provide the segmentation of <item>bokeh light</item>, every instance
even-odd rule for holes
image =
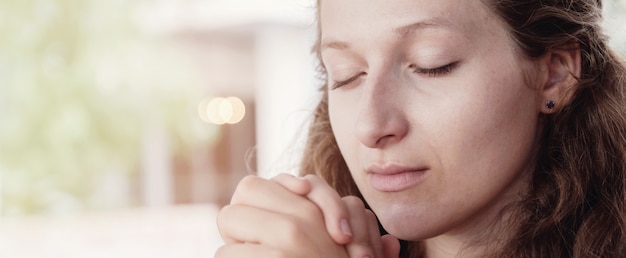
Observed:
[[[245,116],[246,110],[245,104],[239,97],[215,97],[211,99],[205,99],[200,102],[198,106],[198,115],[203,122],[219,125],[228,124],[236,124],[242,121]]]

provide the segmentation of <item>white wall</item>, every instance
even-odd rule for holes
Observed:
[[[258,30],[256,36],[256,55],[257,82],[255,90],[255,97],[257,108],[257,157],[258,175],[265,177],[271,177],[282,172],[297,173],[297,166],[304,142],[304,137],[308,128],[306,123],[309,119],[319,94],[317,90],[318,86],[315,73],[314,60],[309,51],[314,39],[312,30],[288,26],[270,25]]]

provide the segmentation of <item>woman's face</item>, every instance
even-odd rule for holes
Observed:
[[[322,61],[328,72],[330,121],[339,146],[357,186],[388,232],[402,239],[418,240],[439,236],[459,236],[476,234],[483,231],[496,218],[504,205],[517,198],[516,194],[525,189],[538,126],[538,118],[542,100],[535,87],[528,86],[522,67],[531,65],[530,61],[521,58],[504,24],[479,1],[453,0],[322,0],[320,12]]]

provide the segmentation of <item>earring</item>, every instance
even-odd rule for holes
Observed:
[[[551,110],[555,107],[556,103],[552,100],[550,100],[546,101],[546,104],[545,104],[548,109]]]

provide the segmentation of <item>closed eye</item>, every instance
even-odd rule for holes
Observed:
[[[418,65],[412,64],[408,67],[413,70],[414,73],[427,76],[428,77],[435,77],[442,76],[448,74],[453,71],[453,69],[457,67],[458,66],[458,62],[454,62],[454,63],[447,64],[447,65],[435,68],[423,68],[416,66]]]
[[[349,84],[354,81],[361,77],[361,76],[365,74],[366,73],[360,73],[356,75],[349,78],[345,80],[333,82],[331,86],[331,90],[333,90],[343,86]]]

